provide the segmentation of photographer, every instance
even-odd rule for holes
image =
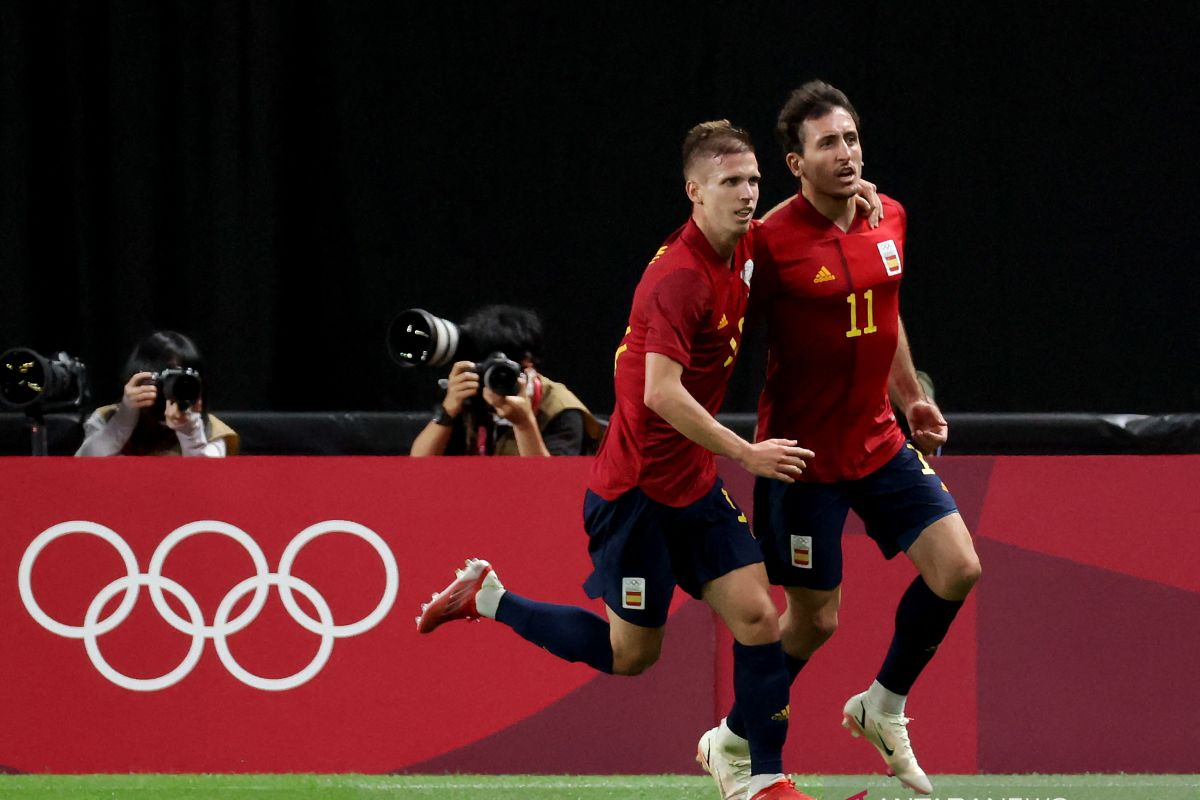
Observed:
[[[514,306],[489,305],[465,320],[462,327],[470,332],[480,354],[503,352],[518,362],[523,371],[518,379],[516,394],[504,396],[483,385],[472,361],[456,361],[445,384],[446,396],[434,409],[434,416],[413,442],[411,456],[453,455],[517,455],[528,456],[579,455],[594,452],[600,436],[600,425],[582,402],[565,386],[550,380],[536,371],[542,343],[542,325],[535,312]]]
[[[84,426],[85,438],[76,456],[149,455],[172,455],[218,457],[237,454],[240,438],[232,429],[206,411],[202,387],[207,375],[199,350],[187,336],[171,331],[158,331],[139,343],[129,358],[124,373],[126,381],[121,402],[94,410]]]

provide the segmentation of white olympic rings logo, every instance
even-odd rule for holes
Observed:
[[[283,691],[299,687],[320,672],[329,658],[335,639],[359,635],[377,625],[391,609],[398,591],[399,575],[394,555],[380,536],[359,523],[331,519],[308,527],[295,536],[285,549],[275,573],[269,571],[264,553],[252,537],[237,527],[220,521],[197,521],[181,526],[166,537],[155,550],[147,572],[142,574],[132,549],[118,533],[95,522],[78,520],[59,523],[40,533],[26,549],[19,568],[19,590],[26,609],[38,624],[61,637],[83,639],[86,651],[97,671],[112,683],[133,691],[159,691],[175,684],[191,672],[201,657],[205,639],[211,638],[222,663],[232,675],[246,685],[265,691]],[[30,582],[34,563],[43,549],[55,539],[74,533],[92,534],[113,545],[124,563],[127,574],[102,588],[89,604],[82,627],[64,624],[47,615],[35,600]],[[350,533],[370,543],[383,563],[386,581],[382,598],[372,612],[352,624],[336,625],[326,600],[312,585],[290,574],[299,551],[314,538],[330,532]],[[192,637],[192,643],[182,662],[172,671],[156,678],[140,679],[127,676],[110,666],[100,651],[98,639],[124,622],[132,612],[142,586],[147,587],[156,610],[170,626]],[[277,587],[282,603],[295,622],[321,638],[317,654],[305,668],[285,678],[265,678],[252,674],[237,663],[228,647],[227,637],[248,627],[264,608],[271,585]],[[183,540],[198,533],[216,533],[229,537],[244,547],[253,561],[255,574],[232,587],[220,602],[212,625],[207,625],[197,601],[182,585],[162,575],[163,565],[172,549]],[[313,605],[320,620],[311,618],[296,601],[293,591],[301,593]],[[185,608],[189,620],[182,619],[166,602],[164,591],[173,595]],[[114,596],[123,590],[124,598],[108,616],[100,620],[100,613]],[[253,591],[253,596],[244,612],[230,620],[235,603]]]

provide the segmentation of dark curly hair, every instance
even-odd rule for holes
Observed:
[[[480,358],[498,351],[517,361],[528,358],[536,365],[541,358],[543,342],[543,329],[541,320],[536,312],[525,308],[509,305],[493,304],[480,308],[463,321],[462,327],[469,336]]]
[[[807,82],[792,92],[779,113],[776,128],[776,135],[785,155],[793,152],[803,156],[804,141],[803,124],[806,120],[821,118],[837,107],[845,109],[853,119],[856,129],[861,127],[858,114],[845,94],[835,87],[821,80],[813,80]]]

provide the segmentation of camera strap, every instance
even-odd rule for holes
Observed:
[[[536,415],[539,409],[543,395],[543,384],[541,378],[532,368],[527,374],[528,381],[527,388],[527,393],[530,399],[532,411]]]

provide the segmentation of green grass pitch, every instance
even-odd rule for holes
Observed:
[[[482,776],[478,775],[392,776],[334,775],[0,775],[0,797],[13,800],[196,800],[208,798],[259,800],[381,800],[388,797],[421,800],[708,800],[717,800],[716,788],[706,776]],[[1200,800],[1200,775],[936,775],[936,800]],[[919,797],[890,778],[872,776],[796,776],[797,786],[819,800],[914,800]]]

